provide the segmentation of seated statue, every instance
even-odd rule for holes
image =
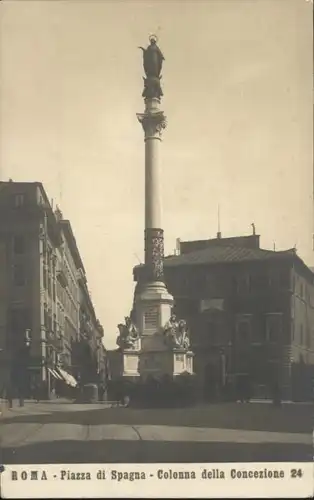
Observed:
[[[189,349],[190,344],[187,325],[185,320],[181,319],[182,320],[177,320],[176,315],[172,315],[169,320],[165,325],[163,331],[164,331],[165,341],[168,346],[174,348]]]
[[[178,326],[178,340],[181,348],[182,346],[184,349],[188,349],[190,346],[190,342],[188,334],[188,330],[187,325],[185,320],[180,320]]]
[[[125,317],[125,324],[119,323],[121,324],[118,324],[119,333],[120,333],[118,337],[117,338],[117,345],[122,348],[130,348],[135,346],[135,343],[139,336],[139,335],[138,331],[136,327],[129,316]]]

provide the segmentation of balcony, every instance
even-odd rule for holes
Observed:
[[[51,330],[48,334],[47,339],[49,344],[55,348],[57,352],[62,352],[64,347],[64,343],[63,338],[58,336],[54,333]]]
[[[94,331],[90,322],[85,322],[84,326],[83,324],[82,327],[82,332],[84,337],[89,340],[93,338]]]
[[[87,282],[86,277],[84,272],[81,268],[77,270],[77,278],[78,282],[82,284],[82,285],[86,285],[86,280]]]
[[[59,262],[57,265],[56,274],[58,280],[62,287],[65,288],[68,286],[68,283],[66,270],[63,264]]]

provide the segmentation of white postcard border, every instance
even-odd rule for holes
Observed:
[[[159,464],[76,464],[6,465],[1,475],[1,498],[96,498],[125,497],[156,498],[160,497],[173,498],[267,498],[302,498],[313,497],[314,489],[314,463],[237,463]]]

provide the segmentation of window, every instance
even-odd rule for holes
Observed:
[[[23,206],[25,201],[25,197],[24,194],[15,194],[14,197],[13,201],[14,205],[15,208],[19,208]]]
[[[289,274],[286,272],[281,270],[281,271],[272,270],[270,271],[269,280],[269,285],[274,288],[286,290],[289,286]]]
[[[52,330],[52,317],[50,312],[48,312],[48,329],[50,333]]]
[[[295,290],[296,280],[294,276],[292,278],[292,291],[295,292]]]
[[[48,273],[48,284],[47,291],[48,289],[48,294],[51,298],[51,276],[49,271]]]
[[[246,294],[251,292],[252,286],[252,279],[250,275],[241,275],[243,276],[234,277],[233,280],[233,292],[237,294]]]
[[[303,285],[301,282],[300,287],[300,297],[303,298],[303,292],[304,294],[303,289]]]
[[[236,277],[232,277],[232,292],[235,294],[239,293],[238,292],[238,281]]]
[[[248,275],[247,278],[247,284],[248,292],[251,292],[253,289],[253,279],[251,275]]]
[[[306,332],[306,347],[309,348],[311,347],[311,342],[310,329],[311,328],[307,327]]]
[[[266,340],[271,343],[277,343],[281,337],[282,325],[282,314],[280,313],[271,313],[266,315]]]
[[[246,292],[247,290],[247,282],[246,277],[242,276],[238,278],[238,294],[242,294]]]
[[[206,277],[206,292],[207,292],[209,296],[215,296],[216,288],[216,284],[215,277],[211,274],[207,274]]]
[[[237,340],[241,343],[245,343],[250,341],[251,333],[251,316],[249,315],[238,315],[236,319],[236,330]]]
[[[14,276],[13,278],[15,287],[16,286],[24,286],[26,282],[24,266],[20,264],[14,266]]]
[[[294,336],[295,328],[294,322],[292,319],[291,324],[291,340],[293,343],[294,339],[295,335]]]
[[[43,285],[46,290],[47,288],[47,271],[45,267],[44,266],[43,273]]]
[[[44,311],[44,325],[46,330],[48,330],[48,313],[46,309]]]
[[[24,254],[25,252],[25,237],[22,235],[15,235],[13,241],[13,250],[15,254]]]
[[[265,291],[266,287],[267,289],[269,285],[269,281],[268,276],[266,273],[267,272],[258,272],[254,277],[254,286],[256,290],[261,291]]]
[[[218,339],[217,324],[214,322],[209,322],[208,325],[208,337],[206,340],[208,341],[205,343],[212,345],[216,345],[218,341]]]
[[[284,289],[288,289],[290,284],[290,279],[289,272],[287,271],[281,271],[279,274],[279,280],[280,288],[286,290]]]

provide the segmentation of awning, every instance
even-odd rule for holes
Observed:
[[[58,372],[59,372],[63,379],[68,385],[72,387],[76,387],[78,385],[77,382],[74,377],[62,369],[60,368],[58,368]]]
[[[63,380],[62,376],[59,374],[57,370],[53,370],[53,371],[56,376],[58,380]]]
[[[48,368],[49,372],[51,373],[53,377],[59,380],[63,380],[61,376],[57,373],[57,371],[50,368]]]

